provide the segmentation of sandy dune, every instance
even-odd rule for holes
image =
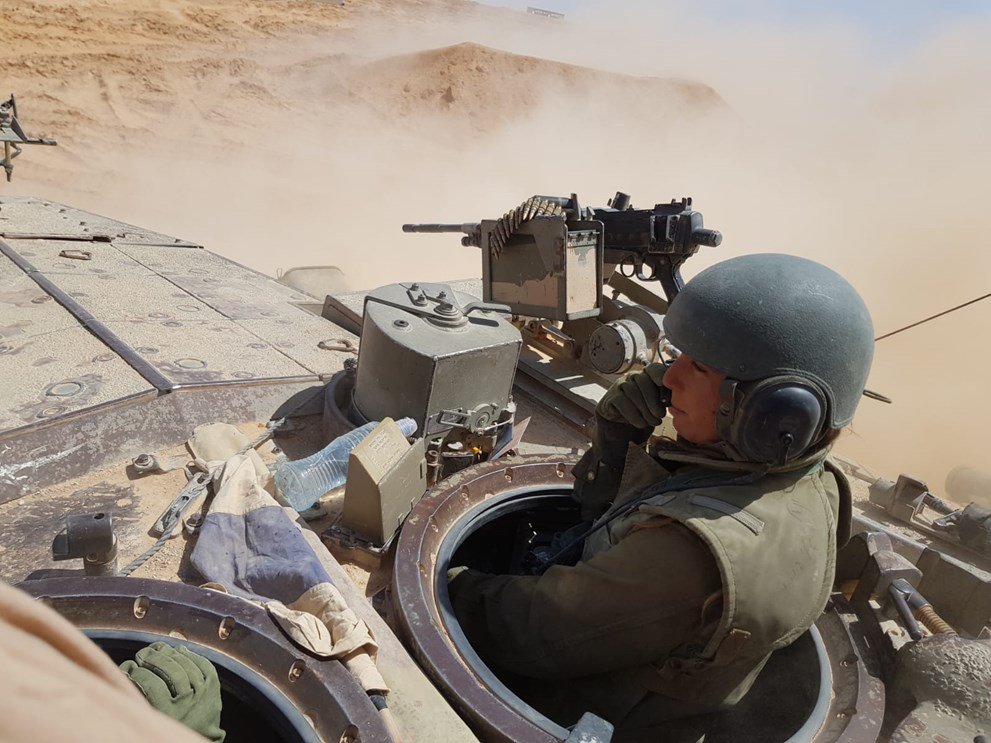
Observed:
[[[637,100],[662,99],[690,107],[697,113],[720,108],[725,105],[714,90],[703,84],[674,80],[625,76],[503,51],[472,43],[463,44],[383,59],[358,68],[350,80],[351,90],[400,116],[414,116],[438,111],[476,130],[487,131],[525,116],[550,96],[562,96],[575,103],[593,96],[607,96],[612,104],[632,107]]]
[[[281,136],[289,126],[317,121],[324,129],[357,116],[381,120],[443,116],[461,133],[486,132],[525,116],[552,94],[577,99],[607,93],[611,104],[660,96],[705,110],[722,104],[710,87],[687,82],[628,77],[506,52],[470,43],[367,61],[368,47],[353,41],[358,26],[431,25],[439,18],[464,17],[500,23],[541,23],[520,14],[457,0],[348,2],[346,6],[315,0],[176,2],[125,0],[118,2],[32,2],[11,4],[4,14],[14,21],[0,51],[1,84],[18,95],[23,122],[31,133],[45,133],[61,141],[58,151],[24,157],[17,180],[63,189],[70,181],[89,191],[85,163],[97,164],[108,151],[133,153],[155,145],[252,147],[265,135]],[[322,48],[348,49],[322,55]]]
[[[409,206],[410,212],[391,221],[432,219],[439,203],[454,211],[450,191],[465,173],[486,171],[489,181],[478,190],[487,210],[497,214],[544,186],[507,163],[506,150],[517,155],[581,138],[604,143],[621,120],[687,122],[726,108],[717,94],[705,84],[619,75],[468,43],[423,49],[432,33],[461,24],[500,30],[500,34],[541,33],[548,20],[459,0],[375,0],[338,5],[317,0],[162,2],[155,0],[51,2],[17,5],[12,39],[0,49],[1,84],[17,94],[22,122],[29,133],[56,137],[59,148],[27,150],[6,193],[44,196],[201,241],[213,249],[271,274],[294,265],[337,262],[361,285],[400,278],[408,263],[400,260],[395,274],[371,271],[353,255],[354,240],[371,242],[387,252],[397,238],[355,193],[374,194],[376,207]],[[451,267],[466,276],[479,271],[473,256]],[[608,182],[594,198],[601,200],[623,184]],[[553,183],[552,189],[574,191],[574,183]],[[493,179],[511,179],[512,185],[498,186]],[[277,233],[281,249],[270,250]]]
[[[193,239],[257,269],[273,274],[294,265],[340,264],[359,286],[408,277],[411,253],[429,243],[404,241],[396,229],[402,221],[475,219],[502,212],[537,190],[576,190],[573,181],[543,185],[536,172],[523,172],[531,151],[572,151],[576,140],[603,147],[624,120],[649,122],[663,118],[670,130],[727,108],[711,87],[692,82],[614,74],[466,42],[429,49],[431,35],[460,24],[497,30],[496,37],[543,33],[548,20],[459,0],[375,0],[338,5],[317,0],[174,2],[139,0],[72,2],[50,1],[17,5],[12,41],[0,48],[1,83],[17,94],[22,122],[28,132],[56,137],[59,148],[27,150],[6,193],[43,196]],[[485,173],[476,191],[483,204],[459,204],[463,177]],[[475,275],[478,258],[462,252],[449,267],[453,275]],[[389,254],[391,260],[370,266],[354,246],[359,242]],[[602,201],[623,183],[609,181],[592,198]],[[435,242],[437,258],[457,244]]]
[[[477,276],[479,256],[450,236],[403,236],[402,222],[461,222],[496,216],[534,193],[579,193],[585,203],[603,203],[617,188],[632,193],[636,204],[692,195],[712,226],[725,231],[724,247],[693,259],[688,275],[730,253],[775,250],[814,257],[838,269],[863,291],[881,332],[979,295],[989,259],[981,244],[982,189],[960,181],[963,173],[979,178],[986,127],[974,96],[952,97],[968,71],[928,63],[893,83],[864,110],[820,92],[812,64],[764,81],[742,61],[759,52],[749,34],[698,55],[689,37],[643,64],[628,56],[624,38],[592,40],[581,28],[461,0],[347,0],[346,5],[309,0],[0,0],[4,31],[0,52],[0,93],[16,92],[27,132],[55,137],[59,147],[26,149],[4,194],[42,196],[198,242],[271,275],[295,265],[338,264],[358,287],[398,280]],[[982,421],[988,417],[982,383],[986,352],[957,318],[892,339],[880,347],[870,385],[897,398],[895,407],[866,403],[844,447],[891,475],[904,470],[924,476],[937,490],[952,466],[986,461]],[[942,348],[969,377],[936,390],[919,348]],[[703,83],[598,70],[695,70],[701,57],[720,75],[719,94]],[[906,214],[929,212],[950,192],[961,219],[906,220]],[[720,94],[747,116],[747,122],[732,113]],[[934,244],[939,244],[940,260],[927,259]]]

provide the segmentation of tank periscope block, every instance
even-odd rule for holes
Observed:
[[[458,295],[446,284],[411,284],[392,284],[369,293],[365,300],[364,317],[353,401],[357,412],[367,420],[411,417],[426,438],[455,426],[474,432],[483,432],[504,418],[511,405],[511,391],[522,338],[515,327],[494,312],[508,308],[473,301],[466,295]]]
[[[341,537],[349,533],[354,541],[360,544],[367,543],[373,550],[382,548],[390,542],[405,517],[426,490],[426,467],[423,438],[417,439],[413,444],[409,443],[397,424],[391,418],[387,418],[351,451],[342,514],[332,535]]]

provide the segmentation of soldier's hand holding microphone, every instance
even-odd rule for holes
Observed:
[[[591,446],[572,470],[576,480],[573,496],[581,505],[582,519],[592,521],[599,517],[614,499],[620,484],[629,447],[645,443],[655,428],[665,416],[670,393],[661,383],[667,367],[661,363],[654,363],[646,366],[642,371],[628,375],[615,383],[605,394],[597,406],[591,434]]]
[[[606,393],[596,407],[596,416],[611,423],[625,424],[637,429],[652,429],[658,425],[666,415],[666,408],[670,401],[670,391],[663,386],[663,378],[667,369],[664,363],[653,363],[646,366],[642,371],[628,375],[613,385]]]

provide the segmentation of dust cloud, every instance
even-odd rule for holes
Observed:
[[[783,251],[817,259],[844,274],[865,296],[879,335],[989,291],[991,255],[984,245],[991,218],[984,201],[991,149],[986,145],[991,99],[981,93],[988,73],[987,22],[940,26],[906,48],[878,50],[860,29],[839,23],[802,27],[713,22],[668,3],[627,2],[620,16],[602,2],[563,22],[462,2],[355,2],[342,9],[319,3],[176,3],[169,13],[141,0],[122,0],[111,19],[103,3],[62,3],[27,3],[49,27],[63,14],[75,42],[114,32],[100,54],[24,41],[10,70],[26,128],[59,137],[59,150],[27,150],[6,193],[44,196],[200,242],[223,255],[270,274],[297,265],[337,264],[357,289],[404,279],[440,279],[479,275],[479,254],[460,246],[457,236],[407,236],[398,229],[404,221],[461,222],[496,216],[533,193],[578,194],[585,203],[602,204],[617,189],[630,192],[638,206],[690,194],[725,242],[690,262],[686,276],[725,257],[748,252]],[[903,471],[921,477],[940,493],[946,474],[957,465],[984,467],[990,403],[984,388],[991,300],[878,343],[870,387],[894,398],[894,406],[866,400],[839,450],[891,478]]]

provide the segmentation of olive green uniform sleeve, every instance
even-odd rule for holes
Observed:
[[[664,656],[681,644],[697,640],[703,623],[702,608],[709,597],[722,588],[718,568],[709,550],[692,532],[677,523],[635,530],[618,544],[573,567],[554,566],[541,576],[495,576],[468,570],[459,573],[449,585],[454,611],[471,644],[487,663],[524,676],[542,679],[563,679],[587,676],[640,665]]]

